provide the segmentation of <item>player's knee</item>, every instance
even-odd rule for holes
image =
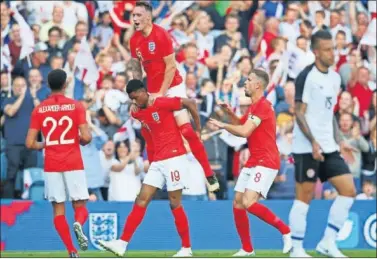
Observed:
[[[180,131],[184,138],[189,141],[189,140],[197,137],[197,136],[190,123],[187,123],[181,126],[180,127]]]
[[[145,208],[147,207],[150,201],[150,197],[149,199],[146,195],[138,195],[135,201],[135,205],[136,204],[140,207]]]
[[[309,204],[313,198],[314,194],[312,189],[310,188],[300,188],[300,190],[297,190],[296,195],[296,199],[301,201],[307,204]]]
[[[357,194],[356,189],[354,185],[352,185],[352,186],[344,188],[342,188],[338,191],[339,195],[348,197],[352,197],[352,198],[356,197]]]
[[[245,195],[247,194],[243,195],[242,202],[242,206],[243,204],[244,208],[248,208],[258,201],[258,197],[253,195]]]

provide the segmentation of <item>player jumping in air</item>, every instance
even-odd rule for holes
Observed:
[[[83,106],[78,102],[64,96],[67,76],[63,70],[58,69],[51,71],[48,75],[48,83],[52,93],[49,98],[44,101],[33,110],[30,127],[26,140],[26,147],[30,149],[40,150],[45,149],[44,172],[45,170],[45,194],[47,199],[52,202],[54,214],[54,225],[66,248],[70,257],[79,257],[77,251],[72,242],[70,231],[65,215],[65,207],[64,202],[68,199],[73,203],[75,223],[72,225],[80,247],[83,251],[88,248],[88,239],[84,234],[82,228],[88,217],[88,212],[86,208],[86,201],[89,197],[84,168],[79,145],[86,145],[91,141],[92,137],[86,121],[86,112]],[[45,143],[37,142],[39,131],[41,131],[45,139]]]
[[[154,145],[153,161],[145,177],[140,193],[137,198],[133,208],[126,221],[122,236],[118,240],[108,241],[98,241],[101,246],[119,256],[123,256],[126,252],[127,246],[132,236],[143,219],[147,207],[158,188],[162,188],[166,183],[171,208],[174,217],[177,230],[181,238],[182,244],[182,249],[174,256],[181,257],[192,256],[189,232],[189,226],[187,217],[181,203],[182,190],[186,181],[185,180],[189,171],[189,163],[179,128],[175,121],[174,112],[184,108],[188,109],[193,118],[197,128],[200,129],[200,121],[195,102],[189,99],[176,97],[172,98],[166,97],[160,97],[156,98],[148,94],[146,89],[140,80],[132,79],[127,86],[127,93],[136,106],[131,113],[131,116],[140,121],[149,132]]]
[[[242,170],[235,186],[235,196],[233,204],[233,211],[236,228],[241,240],[242,248],[233,256],[249,256],[255,254],[250,237],[250,230],[247,212],[251,213],[267,223],[278,229],[283,236],[283,240],[284,244],[283,253],[288,253],[292,247],[292,242],[289,227],[271,211],[266,207],[258,202],[261,197],[266,198],[269,190],[278,172],[280,165],[279,151],[276,145],[276,124],[275,115],[271,103],[264,98],[264,91],[268,85],[269,79],[268,74],[261,70],[253,70],[245,83],[245,94],[253,101],[247,112],[240,120],[229,107],[223,104],[222,108],[231,117],[231,124],[227,124],[211,119],[210,122],[221,129],[224,129],[234,135],[247,138],[248,145],[250,153],[250,157],[245,166]]]
[[[152,23],[152,6],[146,2],[137,2],[132,15],[135,29],[136,31],[130,39],[130,47],[132,58],[131,63],[133,67],[133,75],[134,79],[142,80],[142,73],[141,64],[147,76],[147,82],[148,92],[155,97],[162,96],[187,98],[185,86],[183,80],[176,67],[176,63],[172,40],[168,32],[161,27]],[[195,132],[191,125],[189,115],[185,109],[174,112],[175,119],[181,134],[188,142],[193,154],[202,166],[209,185],[209,191],[213,192],[219,190],[219,184],[216,177],[211,169],[204,146],[200,139],[200,133],[197,128]]]

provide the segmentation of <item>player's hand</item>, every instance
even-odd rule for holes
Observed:
[[[216,194],[213,192],[209,192],[208,195],[208,197],[210,201],[214,201],[217,200]]]
[[[201,130],[200,129],[196,131],[196,134],[201,141]]]
[[[210,118],[209,123],[213,125],[219,129],[223,129],[225,125],[225,124],[212,118]]]
[[[324,161],[324,157],[322,153],[322,150],[319,144],[317,143],[319,142],[313,141],[312,145],[312,149],[313,151],[312,155],[315,160],[323,162]]]
[[[232,112],[232,109],[230,105],[229,104],[222,101],[218,101],[217,103],[222,110],[226,113],[228,114]]]

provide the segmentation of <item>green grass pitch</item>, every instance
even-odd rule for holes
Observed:
[[[49,258],[62,258],[67,257],[67,253],[63,251],[40,252],[36,251],[25,251],[13,252],[1,251],[1,257],[34,258],[38,258],[42,257]],[[126,257],[138,257],[161,258],[171,257],[177,251],[128,251]],[[236,251],[225,250],[209,251],[194,251],[194,257],[213,257],[211,258],[231,257]],[[376,250],[343,250],[344,254],[350,257],[359,257],[366,258],[364,257],[376,258]],[[88,251],[79,253],[81,257],[92,258],[96,258],[115,257],[114,255],[108,252],[96,251]],[[280,251],[274,250],[256,250],[256,257],[274,257],[279,258],[284,257],[288,257],[288,255],[283,255]],[[315,257],[322,257],[314,251],[309,251],[309,255],[310,254]]]

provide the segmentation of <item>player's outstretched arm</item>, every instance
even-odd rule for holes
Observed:
[[[196,131],[200,133],[201,131],[200,119],[199,114],[195,100],[191,100],[186,98],[181,98],[182,107],[187,109],[190,113],[191,114],[195,124],[195,127]]]
[[[250,116],[246,123],[242,125],[233,125],[224,123],[211,118],[209,122],[217,127],[221,129],[225,129],[226,130],[232,134],[239,137],[243,137],[245,138],[249,137],[256,128],[260,125],[261,121],[258,117],[254,116]]]
[[[83,124],[79,125],[80,137],[80,144],[84,146],[90,143],[92,139],[92,135],[88,125],[86,122],[85,124]]]
[[[32,128],[28,130],[28,133],[26,139],[25,146],[29,149],[37,150],[41,150],[44,148],[45,144],[46,143],[41,142],[37,142],[37,138],[39,131],[35,129]]]
[[[241,120],[233,111],[229,104],[228,104],[224,102],[220,101],[216,104],[221,108],[223,112],[229,116],[230,124],[235,125],[241,125]]]

